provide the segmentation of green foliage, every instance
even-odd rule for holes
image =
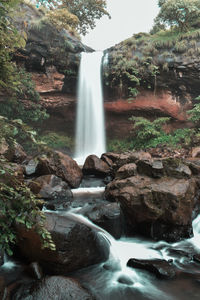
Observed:
[[[133,129],[137,140],[138,140],[139,144],[145,144],[149,142],[151,140],[160,137],[164,133],[163,129],[163,125],[167,123],[170,119],[170,118],[165,117],[159,118],[155,120],[152,122],[142,117],[135,117],[133,116],[128,120],[133,121],[134,121]]]
[[[63,0],[59,1],[49,0],[37,0],[38,4],[42,4],[51,9],[48,15],[53,22],[60,28],[65,28],[69,27],[76,28],[78,32],[84,35],[88,32],[88,29],[93,29],[95,26],[95,21],[105,15],[110,16],[106,9],[107,6],[106,1],[102,0]]]
[[[72,153],[74,146],[74,142],[72,138],[64,135],[63,134],[59,134],[54,132],[48,132],[44,134],[40,137],[40,138],[42,142],[44,142],[48,146],[53,149],[66,149],[71,151]]]
[[[107,144],[107,151],[110,152],[108,151],[115,152],[122,152],[126,151],[131,150],[133,149],[133,145],[132,141],[131,141],[128,139],[123,139],[125,140],[119,139],[108,139]]]
[[[196,103],[196,105],[195,103],[193,109],[189,110],[188,113],[190,115],[189,120],[193,122],[197,125],[199,125],[200,123],[200,103]],[[199,102],[200,100],[200,96],[198,96],[195,100]]]
[[[17,179],[14,171],[12,171],[12,165],[0,158],[0,229],[1,233],[0,238],[0,250],[6,251],[8,255],[12,255],[12,244],[16,243],[17,237],[15,227],[16,223],[25,225],[27,229],[35,228],[33,229],[39,233],[44,248],[50,248],[51,250],[55,250],[55,246],[48,231],[44,227],[45,217],[38,207],[38,204],[40,204],[40,200],[36,198],[30,190],[24,183]],[[5,176],[10,178],[9,183],[7,179],[5,184],[4,182]]]
[[[199,0],[170,0],[162,1],[163,0],[159,1],[159,5],[161,8],[159,13],[156,19],[156,24],[165,24],[169,26],[178,26],[178,28],[182,31],[186,31],[195,24],[196,24],[197,20],[200,20],[200,4]]]
[[[28,154],[38,153],[39,152],[43,151],[45,147],[43,142],[42,144],[42,142],[38,140],[36,132],[30,127],[22,122],[21,120],[13,120],[11,121],[4,117],[0,116],[0,129],[1,127],[0,136],[0,141],[4,138],[11,148],[16,142],[23,146],[23,147]]]

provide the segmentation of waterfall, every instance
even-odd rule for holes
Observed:
[[[103,52],[99,52],[87,53],[83,52],[81,55],[81,59],[79,72],[78,93],[78,106],[77,111],[76,134],[76,140],[75,159],[79,164],[83,164],[86,157],[91,154],[94,154],[98,156],[105,152],[105,138],[104,121],[103,100],[101,78],[101,65],[103,54]]]

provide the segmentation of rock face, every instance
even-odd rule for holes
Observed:
[[[17,229],[19,237],[19,241],[18,245],[21,253],[31,261],[38,261],[46,273],[55,274],[65,274],[69,272],[74,271],[93,264],[98,263],[107,259],[109,254],[109,246],[103,239],[97,236],[97,233],[85,225],[74,221],[66,217],[51,213],[46,213],[46,228],[51,234],[56,247],[56,251],[52,251],[47,249],[42,249],[39,236],[32,230],[28,232],[23,226],[18,226]]]
[[[77,299],[84,300],[90,300],[94,299],[84,288],[80,286],[80,285],[76,280],[62,276],[52,276],[50,277],[48,276],[41,280],[42,281],[37,281],[33,283],[27,283],[18,288],[14,294],[12,299],[19,300],[37,300],[41,299],[46,300],[55,299],[60,300],[64,300],[64,299],[68,300],[72,299],[77,300]]]
[[[195,196],[197,196],[196,187],[196,181],[192,176],[191,170],[180,160],[172,159],[155,160],[153,159],[148,160],[142,159],[137,160],[133,163],[124,165],[122,164],[128,160],[124,160],[122,155],[122,161],[118,160],[118,166],[123,165],[116,171],[116,178],[106,187],[106,200],[119,202],[123,211],[129,227],[130,233],[139,232],[155,239],[163,239],[169,241],[174,241],[191,236],[192,232],[191,221],[192,223],[192,212],[196,204]],[[134,151],[130,156],[130,161],[134,156]]]

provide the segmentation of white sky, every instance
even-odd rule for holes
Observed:
[[[111,19],[105,16],[96,22],[97,25],[94,30],[90,31],[87,35],[82,37],[82,42],[86,45],[91,47],[96,50],[102,50],[113,46],[123,40],[130,37],[135,33],[142,32],[147,32],[151,29],[153,24],[153,20],[158,13],[159,9],[157,5],[158,0],[107,0],[107,9],[111,16]]]

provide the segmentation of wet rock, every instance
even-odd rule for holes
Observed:
[[[30,182],[29,185],[30,188],[34,194],[39,194],[46,202],[47,200],[47,206],[51,206],[55,209],[57,209],[61,206],[68,207],[70,204],[73,196],[71,191],[67,183],[65,182],[60,178],[54,175],[43,175]]]
[[[122,275],[118,278],[118,282],[126,285],[133,285],[134,283],[130,277],[126,275],[122,274],[124,275]]]
[[[14,300],[37,300],[41,299],[46,300],[72,300],[70,299],[78,300],[76,299],[83,300],[90,300],[94,299],[92,295],[88,292],[74,279],[62,276],[50,276],[52,277],[47,276],[42,280],[30,283],[22,284],[15,292],[12,298]]]
[[[171,279],[175,277],[176,275],[175,269],[174,268],[170,263],[165,260],[159,259],[148,260],[136,259],[133,258],[129,260],[127,264],[129,267],[141,269],[146,270],[156,275],[156,277],[163,279]]]
[[[6,300],[7,292],[7,290],[4,278],[2,277],[4,276],[0,276],[0,299],[4,300],[5,299]]]
[[[115,180],[108,184],[106,188],[105,195],[107,200],[119,202],[131,232],[133,233],[137,232],[142,233],[155,239],[163,239],[167,241],[175,241],[186,237],[190,237],[192,228],[191,222],[194,205],[195,190],[196,186],[195,180],[191,179],[177,179],[164,177],[159,179],[155,179],[148,177],[139,175],[120,180]],[[177,230],[176,235],[173,234],[175,229]]]
[[[94,264],[101,262],[107,259],[109,254],[109,245],[95,230],[81,223],[74,221],[63,215],[63,216],[53,213],[46,213],[46,219],[45,228],[49,231],[56,246],[56,250],[54,251],[47,249],[42,249],[41,240],[37,233],[32,230],[27,230],[24,226],[20,225],[17,226],[17,232],[19,239],[18,246],[21,253],[24,256],[31,262],[37,261],[42,267],[43,271],[53,275],[58,274],[65,274],[88,266]]]
[[[193,260],[196,262],[200,263],[200,254],[197,254],[193,255]]]
[[[39,156],[37,157],[38,163],[36,169],[36,174],[39,175],[46,175],[53,174],[61,178],[65,181],[70,185],[70,187],[76,188],[79,186],[82,179],[82,172],[77,163],[70,157],[69,156],[58,151],[53,152],[53,151],[45,155]]]
[[[95,155],[91,155],[87,157],[82,169],[84,174],[88,175],[105,176],[109,174],[110,170],[109,166],[102,160]]]
[[[117,239],[119,239],[123,233],[123,217],[121,212],[120,205],[117,203],[111,203],[105,202],[107,203],[102,203],[88,207],[84,208],[79,212],[87,217],[93,222],[97,225],[101,227],[111,234],[111,235]]]
[[[37,280],[41,279],[43,277],[43,273],[41,268],[39,264],[36,262],[32,262],[28,267],[26,271],[28,272],[31,277]]]
[[[117,170],[115,177],[117,179],[123,179],[128,177],[135,176],[137,173],[137,167],[135,163],[132,163],[124,165]]]

